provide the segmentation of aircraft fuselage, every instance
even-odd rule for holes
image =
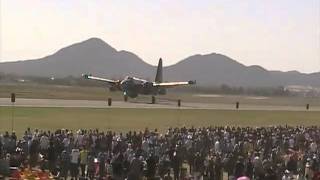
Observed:
[[[152,82],[147,81],[142,79],[127,76],[124,80],[121,81],[119,85],[118,90],[122,91],[124,95],[130,97],[130,98],[134,98],[138,96],[138,94],[150,95],[165,94],[165,89],[163,88],[154,87]],[[114,89],[116,88],[112,87],[110,88]]]

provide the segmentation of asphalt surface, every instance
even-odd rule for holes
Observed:
[[[119,101],[112,101],[112,105],[108,107],[107,101],[80,100],[72,100],[50,99],[24,99],[18,98],[14,104],[15,106],[20,107],[72,107],[95,108],[156,108],[175,109],[179,108],[184,109],[206,109],[229,110],[238,110],[235,108],[235,104],[216,104],[185,102],[181,101],[181,107],[177,107],[177,101],[159,100],[154,104],[147,102],[140,101],[136,99],[131,99],[127,102]],[[258,105],[240,104],[239,110],[265,110],[274,111],[278,110],[287,111],[306,111],[306,106],[283,106],[275,105],[277,106],[263,105]],[[0,98],[0,106],[11,106],[12,104],[10,98]],[[309,111],[320,111],[320,106],[316,107],[310,107]]]

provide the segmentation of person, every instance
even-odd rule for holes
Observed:
[[[87,165],[88,163],[87,170],[87,175],[89,178],[90,179],[94,179],[95,173],[95,164],[94,159],[95,159],[93,155],[91,154],[89,155],[88,156],[88,161]]]
[[[291,180],[294,178],[290,175],[290,171],[289,170],[285,170],[285,174],[283,175],[282,180]]]
[[[165,175],[169,172],[170,174],[170,160],[168,156],[169,155],[163,155],[160,159],[160,160],[158,168],[158,172],[159,176],[163,179]]]
[[[66,150],[63,150],[61,154],[61,170],[60,177],[66,180],[68,175],[69,169],[70,160],[70,156],[67,152]]]
[[[71,168],[70,166],[71,173],[71,177],[76,179],[78,178],[79,170],[79,156],[80,154],[79,149],[72,149],[70,156],[71,158],[70,157],[70,162]]]
[[[124,169],[123,165],[124,163],[123,158],[124,160],[124,157],[122,153],[119,153],[115,158],[113,162],[111,163],[112,167],[112,173],[113,171],[112,177],[115,179],[123,179]],[[106,164],[110,164],[110,162],[109,162]]]
[[[179,152],[178,154],[176,150],[173,155],[172,163],[174,174],[174,180],[179,180],[180,178],[180,169],[182,162]]]
[[[3,137],[1,133],[0,135],[0,155],[4,154],[3,153]]]
[[[244,168],[245,170],[244,164],[240,161],[242,160],[238,160],[236,163],[234,170],[235,171],[234,176],[236,178],[242,177],[244,174]]]
[[[168,175],[164,175],[166,176],[162,179],[165,180],[173,180],[173,179],[170,175],[170,173],[166,174]]]
[[[312,180],[314,173],[311,167],[311,161],[310,163],[311,159],[309,158],[308,157],[305,167],[305,176],[306,180]]]
[[[298,169],[298,175],[296,177],[297,180],[305,180],[305,179],[302,169]]]
[[[215,170],[214,172],[215,168],[214,170],[215,164],[214,165],[215,161],[214,163],[214,158],[212,155],[209,160],[208,167],[208,179],[210,180],[214,180],[215,174]]]
[[[245,175],[251,179],[252,179],[253,175],[253,170],[254,168],[252,162],[250,158],[249,157],[247,161]]]
[[[104,153],[102,152],[100,152],[98,156],[99,162],[99,178],[102,179],[104,178],[106,173],[105,174],[106,166],[106,157]]]
[[[156,158],[152,152],[151,154],[147,160],[146,162],[147,164],[147,177],[152,179],[153,178],[155,177],[156,169],[156,165],[157,163]]]
[[[46,151],[49,147],[50,144],[49,139],[46,133],[45,133],[41,136],[39,144],[40,146],[40,152],[42,153],[46,152]]]
[[[130,170],[128,174],[128,180],[132,180],[141,179],[142,177],[143,164],[142,159],[144,158],[137,156],[139,155],[135,155],[135,156],[132,161],[130,166]]]
[[[86,148],[82,148],[80,152],[80,161],[81,175],[82,177],[86,177],[86,168],[88,161],[88,150]]]
[[[32,153],[39,156],[39,150],[48,160],[60,165],[60,178],[69,179],[68,171],[72,169],[73,178],[79,174],[79,163],[81,167],[81,174],[93,179],[96,175],[102,178],[108,177],[122,179],[139,179],[148,177],[150,179],[158,175],[163,179],[175,177],[170,172],[170,168],[173,168],[176,179],[190,178],[184,175],[188,166],[183,163],[187,162],[192,166],[190,174],[195,172],[204,178],[222,179],[222,174],[228,172],[230,177],[244,175],[257,179],[269,180],[287,178],[285,171],[287,168],[293,175],[297,175],[301,179],[312,179],[316,180],[319,173],[320,160],[318,146],[320,140],[319,127],[285,127],[277,126],[273,127],[245,128],[237,127],[169,128],[166,134],[157,134],[147,129],[143,132],[129,134],[125,136],[110,131],[106,134],[97,130],[83,130],[77,134],[72,134],[71,130],[57,130],[53,133],[37,130],[33,132],[29,129],[25,134],[22,139],[17,141],[16,151],[10,150],[12,146],[11,140],[16,138],[6,133],[4,137],[0,136],[2,147],[2,153],[8,154],[9,165],[19,166],[23,163],[25,168],[34,161],[25,162],[28,158],[33,159]],[[45,167],[46,163],[38,162],[35,158],[34,167]],[[44,149],[46,140],[45,135],[49,137],[49,142],[54,144]],[[72,150],[82,148],[78,155],[74,155]],[[84,153],[83,147],[91,148],[88,153]],[[107,147],[100,146],[108,140]],[[84,173],[87,165],[87,174]],[[77,174],[73,171],[75,166]]]
[[[10,174],[10,170],[9,163],[2,155],[1,153],[0,155],[0,177],[2,176],[4,178],[9,176]]]
[[[214,170],[214,172],[215,178],[213,179],[218,180],[222,180],[223,176],[223,171],[222,173],[223,168],[223,164],[222,164],[220,155],[218,153],[215,158],[214,167],[215,165]]]
[[[56,152],[56,148],[55,148],[53,143],[51,140],[50,143],[48,144],[50,144],[48,149],[47,150],[48,153],[47,154],[48,161],[49,167],[50,172],[53,172],[54,168],[55,170],[57,158]]]
[[[39,154],[39,142],[37,138],[34,138],[31,142],[29,153],[30,155],[29,164],[31,167],[35,167],[37,165]]]

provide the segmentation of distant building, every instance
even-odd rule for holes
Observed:
[[[305,86],[295,85],[284,86],[284,91],[287,91],[291,93],[292,94],[297,95],[301,95],[305,97],[313,97],[317,96],[316,97],[320,96],[320,87]]]

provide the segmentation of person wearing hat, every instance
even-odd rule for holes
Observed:
[[[305,176],[306,180],[311,180],[314,174],[314,173],[311,167],[311,159],[309,158],[308,157],[307,162],[305,166]]]

